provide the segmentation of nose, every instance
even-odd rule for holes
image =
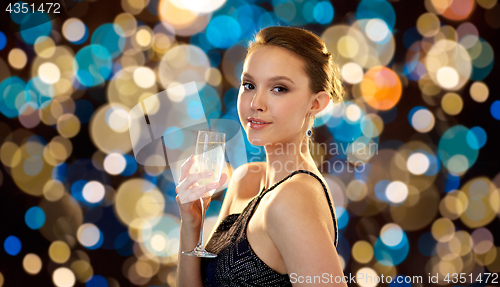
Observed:
[[[266,109],[266,96],[265,91],[261,90],[257,90],[255,93],[251,102],[251,108],[256,111],[259,111],[264,112]]]

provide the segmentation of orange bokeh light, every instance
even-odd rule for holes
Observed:
[[[458,21],[462,20],[467,19],[472,12],[474,8],[475,4],[475,0],[455,0],[451,2],[449,6],[441,15],[446,18],[452,20]]]
[[[388,67],[378,66],[372,68],[366,72],[361,83],[361,87],[362,95],[367,104],[376,109],[381,110],[388,110],[395,106],[400,99],[402,94],[402,85],[400,80],[396,73]]]

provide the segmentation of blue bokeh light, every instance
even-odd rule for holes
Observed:
[[[374,188],[374,191],[377,198],[385,202],[389,202],[389,201],[386,195],[386,190],[388,186],[391,182],[390,180],[381,180],[377,182]]]
[[[494,119],[495,118],[496,120],[500,120],[500,100],[496,100],[491,104],[490,108],[490,112]]]
[[[31,13],[27,16],[25,21],[20,25],[20,33],[23,40],[28,44],[34,44],[38,38],[38,37],[43,36],[49,36],[51,32],[52,26],[51,21],[49,17],[46,13],[35,11],[35,13]],[[38,24],[35,26],[34,24]],[[39,24],[38,23],[43,23]]]
[[[210,43],[214,46],[218,48],[226,49],[232,46],[239,41],[241,34],[241,29],[240,25],[234,18],[227,16],[222,15],[216,17],[211,20],[206,29],[207,36]]]
[[[91,45],[99,45],[105,48],[108,52],[112,59],[118,57],[123,51],[125,47],[126,41],[125,34],[121,27],[115,24],[104,24],[97,28],[94,32],[91,38]]]
[[[87,203],[83,196],[83,189],[85,185],[86,185],[88,181],[84,180],[76,180],[71,186],[71,193],[75,200],[76,199],[78,202],[83,203]]]
[[[4,248],[7,254],[14,256],[18,254],[21,250],[22,245],[21,242],[18,237],[11,235],[6,238],[4,242]]]
[[[490,44],[482,38],[478,37],[481,45],[481,49],[480,47],[481,52],[479,56],[475,57],[472,61],[472,73],[470,77],[470,81],[480,81],[487,77],[493,69],[494,59],[494,51]]]
[[[172,126],[167,129],[164,134],[163,139],[164,142],[166,147],[170,149],[176,149],[180,147],[184,141],[184,135],[182,131],[182,130],[175,126]]]
[[[446,177],[446,181],[444,191],[447,193],[454,190],[458,189],[460,185],[460,177],[454,174],[448,173],[447,173]]]
[[[455,173],[464,171],[471,167],[475,162],[478,156],[478,150],[470,147],[467,143],[467,136],[469,132],[469,129],[462,125],[456,125],[445,131],[440,140],[438,146],[438,154],[440,159],[444,166]],[[457,166],[457,162],[461,164]],[[475,137],[473,134],[470,135]]]
[[[337,219],[338,229],[342,229],[346,227],[347,227],[349,220],[349,216],[348,212],[344,207],[340,206],[336,206],[335,209],[335,213],[337,217]]]
[[[168,216],[164,216],[150,229],[145,229],[143,230],[145,238],[152,238],[157,235],[161,236],[166,240],[170,238],[180,238],[180,228],[178,223],[172,217]],[[155,255],[159,257],[167,257],[172,255],[179,252],[173,248],[165,248],[161,250],[158,250],[153,247],[151,240],[145,240],[144,244],[148,251]]]
[[[435,154],[428,153],[427,151],[423,150],[417,150],[420,152],[426,155],[429,160],[429,167],[425,173],[424,174],[424,175],[429,176],[433,176],[437,174],[441,169],[441,164],[438,158]]]
[[[334,17],[334,9],[331,3],[326,1],[322,1],[315,5],[313,12],[313,16],[316,22],[317,22],[324,25],[328,24],[332,22]]]
[[[7,39],[4,33],[0,31],[0,51],[4,49],[7,43]]]
[[[205,114],[201,102],[197,101],[192,101],[188,103],[187,108],[187,114],[193,119],[197,120],[201,119],[204,115]]]
[[[85,286],[88,287],[107,287],[109,286],[107,281],[103,276],[99,275],[93,275],[90,280],[85,283]]]
[[[21,11],[20,7],[21,8],[23,3],[27,4],[29,4],[23,1],[19,1],[15,2],[20,4],[20,6],[18,7],[10,7],[12,8],[12,12],[9,13],[11,20],[15,23],[20,25],[24,23],[29,23],[29,18],[30,20],[31,13],[20,13]]]
[[[133,174],[137,171],[138,167],[137,162],[133,156],[126,154],[122,156],[124,156],[126,161],[126,166],[124,170],[122,171],[121,175],[125,176],[129,176]]]
[[[16,76],[7,78],[0,83],[0,112],[5,116],[9,118],[13,118],[18,116],[20,112],[19,111],[25,103],[29,102],[29,97],[25,90],[26,83],[23,80]]]
[[[369,19],[378,18],[385,21],[391,32],[393,29],[395,24],[396,16],[394,9],[390,3],[385,0],[362,0],[358,5],[356,12],[356,17],[358,20],[365,19]]]
[[[48,106],[52,101],[55,92],[53,84],[48,84],[44,82],[38,77],[34,77],[26,84],[25,89],[26,94],[29,99],[29,101],[36,105],[37,109],[42,109]],[[23,111],[22,109],[18,112],[22,113]]]
[[[90,250],[95,250],[101,247],[104,241],[104,236],[101,230],[99,229],[98,228],[99,232],[99,237],[98,241],[95,245],[91,246],[83,246],[86,248]]]
[[[132,255],[133,253],[133,249],[134,241],[130,239],[128,232],[123,232],[116,237],[114,241],[114,247],[119,254],[126,257]]]
[[[206,217],[213,216],[217,217],[219,215],[222,204],[220,201],[216,200],[212,200],[206,212]]]
[[[80,84],[86,87],[92,87],[101,84],[111,76],[112,62],[111,56],[106,48],[100,45],[90,45],[83,48],[76,54],[73,65],[75,75]]]
[[[26,214],[25,215],[25,221],[27,225],[30,229],[36,230],[40,228],[44,225],[46,218],[45,211],[44,213],[43,209],[37,206],[34,206],[27,210]]]
[[[84,25],[86,24],[82,22],[83,26],[84,26],[85,32],[82,38],[79,40],[73,42],[69,40],[71,42],[75,45],[79,45],[84,43],[85,42],[86,42],[89,36],[89,30],[87,26],[88,25]]]
[[[202,112],[204,111],[205,116],[208,121],[212,119],[216,119],[220,118],[221,113],[222,109],[222,104],[218,93],[213,87],[209,85],[205,85],[199,92],[200,99],[203,106]]]
[[[401,241],[395,246],[391,246],[385,245],[379,236],[374,247],[374,254],[377,261],[381,264],[387,266],[395,266],[399,264],[405,260],[409,252],[409,244],[407,236],[403,230],[402,234],[403,236]]]
[[[487,139],[487,135],[483,128],[477,126],[470,129],[467,134],[466,137],[467,144],[473,149],[479,149],[483,147],[486,143]]]

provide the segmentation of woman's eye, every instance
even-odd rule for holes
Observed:
[[[245,82],[241,84],[243,85],[242,86],[246,89],[252,89],[254,88],[252,84],[250,83]],[[281,89],[282,90],[277,90],[278,93],[282,93],[287,91],[287,89],[285,87],[277,86],[273,88],[273,90],[277,89]],[[246,85],[251,85],[249,86]]]
[[[288,90],[284,87],[278,86],[273,89],[282,89],[282,92],[286,92]]]
[[[249,83],[244,83],[246,82],[242,83],[242,85],[245,89],[246,87],[246,85],[253,85]]]

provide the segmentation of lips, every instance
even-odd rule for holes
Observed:
[[[263,129],[273,123],[257,118],[250,117],[252,118],[248,118],[248,123],[250,127],[250,128],[258,130]]]
[[[262,119],[250,117],[250,118],[247,119],[251,122],[253,122],[261,124],[269,124],[270,122],[262,120]]]

